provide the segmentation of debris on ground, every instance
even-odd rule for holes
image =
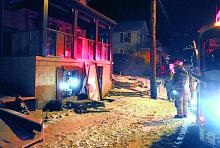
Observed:
[[[159,99],[155,100],[151,99],[149,95],[137,96],[131,95],[125,96],[107,95],[103,102],[105,107],[90,108],[88,112],[80,114],[75,113],[73,110],[65,110],[58,112],[47,112],[47,116],[50,122],[45,122],[45,141],[37,145],[37,147],[149,147],[156,142],[160,140],[161,136],[169,136],[176,132],[177,129],[183,125],[184,121],[185,120],[173,119],[176,113],[176,110],[173,102]],[[111,91],[114,93],[119,92],[126,92],[135,93],[139,91],[144,91],[146,89],[147,81],[142,83],[137,82],[138,78],[132,77],[114,76],[114,81],[117,81]],[[136,81],[138,85],[130,85]],[[136,91],[135,88],[141,89]],[[109,101],[106,100],[113,100]]]

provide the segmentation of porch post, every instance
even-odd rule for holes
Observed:
[[[4,0],[1,0],[0,5],[1,3],[0,8],[0,18],[1,16],[0,21],[0,56],[3,56],[3,39],[4,25]]]
[[[110,56],[109,59],[110,63],[111,61],[110,70],[110,79],[112,82],[113,68],[113,53],[112,40],[112,31],[113,29],[111,25],[109,31],[109,35],[110,39],[109,37],[110,40],[109,45],[110,43],[110,48],[109,53],[110,51],[109,56]]]
[[[95,55],[95,60],[97,60],[97,56],[98,44],[98,32],[99,34],[98,28],[99,24],[99,20],[96,19],[95,21],[96,25],[96,35],[95,33],[96,37],[95,36],[96,44],[96,48],[94,53]]]
[[[109,59],[112,63],[113,59],[113,53],[112,40],[112,28],[111,26],[109,31],[110,43],[110,49],[109,53],[110,51],[109,56],[110,56]]]
[[[77,53],[76,55],[77,49],[77,39],[78,41],[77,37],[77,33],[78,19],[78,10],[76,9],[72,9],[73,17],[72,31],[73,37],[73,43],[72,50],[71,54],[73,55],[71,55],[73,59],[76,59],[76,57]]]
[[[42,56],[47,56],[47,45],[46,47],[47,41],[47,31],[48,15],[48,1],[50,0],[42,0],[42,4],[41,2],[42,7],[41,14],[42,14],[41,19],[41,39],[40,43],[41,45],[41,49],[39,54]]]

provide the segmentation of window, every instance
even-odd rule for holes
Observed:
[[[220,38],[210,38],[206,40],[203,44],[203,49],[205,53],[204,62],[205,66],[204,64],[206,70],[209,70],[220,69],[220,58],[219,60],[220,54]]]
[[[124,41],[123,37],[123,33],[120,33],[120,43],[123,43]]]
[[[124,50],[122,49],[120,49],[120,54],[123,54],[124,52]]]
[[[124,42],[131,42],[131,33],[125,33],[124,36]]]
[[[124,33],[120,33],[120,43],[129,42],[131,42],[131,33],[126,33],[128,32]]]

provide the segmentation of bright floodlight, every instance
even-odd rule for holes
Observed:
[[[78,78],[76,78],[70,77],[70,86],[73,88],[77,88],[79,86],[80,82]]]
[[[65,82],[61,82],[59,87],[61,88],[59,89],[65,90],[63,89],[68,89],[68,84]]]

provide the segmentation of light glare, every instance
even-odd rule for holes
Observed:
[[[70,86],[73,88],[77,88],[79,85],[79,79],[71,77],[70,78]]]
[[[60,85],[60,89],[64,90],[67,89],[68,89],[68,84],[64,82],[61,82]]]
[[[178,93],[176,90],[174,90],[171,92],[175,95],[179,94]]]

